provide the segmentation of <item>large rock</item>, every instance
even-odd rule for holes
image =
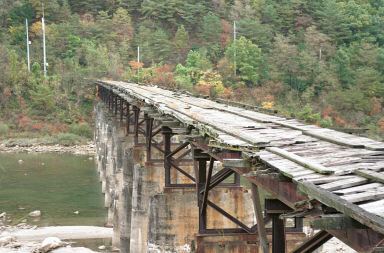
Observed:
[[[41,215],[41,211],[40,210],[36,210],[34,211],[29,213],[29,216],[32,217],[40,217]]]
[[[13,238],[10,236],[4,236],[6,237],[1,237],[0,240],[0,246],[4,246],[12,242]]]
[[[49,251],[53,249],[55,249],[63,245],[63,243],[59,238],[55,237],[48,237],[42,242],[41,246],[40,251],[44,253]]]
[[[96,252],[91,250],[87,248],[81,247],[73,247],[75,248],[69,247],[65,247],[57,249],[56,249],[50,252],[55,253],[96,253]]]

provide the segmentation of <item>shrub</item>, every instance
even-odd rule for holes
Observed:
[[[0,121],[0,136],[3,136],[7,134],[9,130],[9,129],[8,125]]]
[[[22,147],[29,147],[34,146],[32,145],[36,143],[36,138],[15,138],[17,139],[12,139],[8,140],[5,142],[4,143],[6,147],[13,147],[17,146]]]
[[[69,133],[59,133],[58,137],[58,143],[61,145],[66,146],[70,146],[77,145],[86,144],[87,140],[83,137],[75,134]]]
[[[79,124],[72,124],[69,129],[69,132],[74,134],[80,136],[90,139],[94,138],[93,137],[93,129],[86,123],[81,123]]]
[[[333,127],[333,123],[331,118],[329,117],[325,117],[327,118],[320,119],[318,122],[320,126],[325,128],[329,128]]]

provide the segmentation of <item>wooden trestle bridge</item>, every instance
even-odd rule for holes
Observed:
[[[353,135],[302,123],[294,119],[288,119],[264,112],[262,108],[241,106],[223,101],[214,101],[189,94],[160,88],[153,86],[111,81],[97,81],[98,96],[126,125],[127,133],[133,133],[137,140],[140,134],[145,136],[147,152],[147,159],[151,161],[151,149],[156,149],[164,154],[165,187],[196,187],[199,211],[199,233],[257,233],[264,252],[269,252],[265,234],[272,232],[272,252],[285,252],[285,232],[302,230],[303,218],[307,218],[311,226],[318,231],[293,252],[311,252],[333,237],[338,238],[357,251],[362,252],[381,252],[384,239],[384,143]],[[209,200],[208,195],[209,191],[226,180],[230,175],[233,180],[232,185],[239,185],[241,175],[251,183],[257,225],[249,227]],[[207,229],[207,206],[214,209],[232,221],[235,225],[233,229]],[[188,173],[176,164],[192,152],[195,173]],[[190,180],[189,184],[172,182],[171,170],[176,170]],[[265,199],[265,210],[262,210],[258,191],[261,187],[276,199]],[[175,135],[180,135],[184,141],[178,148],[171,150],[171,137]],[[283,221],[287,218],[295,219],[295,226],[286,229]],[[224,167],[213,174],[213,161],[220,161]],[[266,229],[264,225],[272,220],[272,229]],[[163,139],[160,143],[155,137],[163,135]]]

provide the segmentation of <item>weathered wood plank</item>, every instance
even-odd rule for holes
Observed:
[[[332,191],[340,189],[342,189],[358,185],[362,184],[367,182],[368,180],[365,178],[355,176],[347,179],[341,179],[337,181],[320,185],[319,187],[325,190]]]
[[[321,165],[314,162],[308,160],[302,157],[296,155],[292,153],[279,148],[273,147],[267,147],[266,150],[281,156],[290,160],[302,166],[312,170],[321,174],[329,174],[333,173],[333,171]]]
[[[333,191],[333,193],[341,195],[353,194],[356,193],[363,192],[367,190],[373,189],[384,186],[383,184],[375,183],[370,183],[368,184],[362,185],[353,187],[340,190]]]
[[[377,172],[369,170],[355,170],[354,173],[355,174],[380,183],[384,183],[384,174]]]
[[[347,195],[341,196],[341,197],[349,202],[353,203],[371,200],[376,200],[380,199],[384,197],[384,187],[378,187],[380,188],[371,189],[364,192]]]
[[[380,233],[384,233],[384,218],[368,212],[362,208],[347,201],[334,194],[333,194],[326,190],[321,189],[313,184],[309,182],[304,181],[299,183],[299,190],[308,195],[314,198],[328,206],[334,208],[338,211],[350,217],[367,226]]]
[[[312,183],[315,184],[324,184],[334,182],[336,181],[349,179],[355,177],[353,176],[324,176],[322,177],[310,179],[307,179],[307,181]]]

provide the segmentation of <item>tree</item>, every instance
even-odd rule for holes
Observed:
[[[264,49],[268,49],[271,48],[271,42],[274,36],[274,31],[272,26],[267,24],[262,24],[258,21],[250,18],[244,18],[239,20],[239,22],[237,22],[238,32],[241,36],[243,36],[259,46]]]
[[[324,0],[323,5],[317,10],[315,14],[317,18],[316,24],[319,26],[320,30],[334,40],[338,44],[346,43],[351,41],[351,36],[352,34],[349,25],[349,21],[347,16],[343,12],[343,11],[336,0]]]
[[[180,25],[175,35],[173,43],[174,51],[176,55],[176,59],[177,61],[181,61],[185,57],[183,57],[188,50],[189,50],[188,46],[189,40],[189,35],[187,31],[185,29],[183,25]]]
[[[248,40],[244,37],[242,37],[236,41],[228,48],[226,52],[226,56],[233,62],[235,61],[234,54],[236,51],[236,61],[237,69],[239,72],[240,79],[246,81],[250,85],[256,86],[258,83],[260,75],[260,67],[262,63],[263,58],[261,53],[261,49],[255,44]]]
[[[204,48],[205,46],[208,51],[209,55],[212,60],[216,60],[219,56],[220,52],[220,34],[222,30],[221,21],[214,13],[210,12],[205,16],[204,16],[202,24],[202,36]]]
[[[178,14],[177,12],[181,5],[182,5],[182,1],[178,0],[144,0],[141,6],[141,12],[144,16],[144,17],[169,23],[171,25],[175,25],[177,24]]]
[[[208,9],[206,2],[199,2],[188,0],[190,1],[182,1],[182,4],[178,10],[178,16],[179,14],[181,20],[185,23],[186,27],[191,31],[196,31],[199,26],[200,26],[201,22],[201,21],[206,14]]]

